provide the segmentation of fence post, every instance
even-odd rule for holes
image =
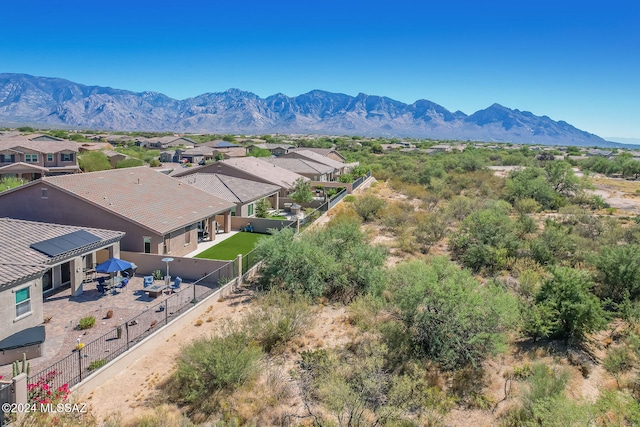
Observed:
[[[238,289],[242,284],[243,275],[242,270],[242,254],[238,254],[237,257],[237,277],[235,289]]]
[[[78,363],[79,373],[79,377],[80,383],[82,380],[82,353],[83,349],[79,347],[78,352]]]
[[[129,350],[129,326],[128,322],[125,322],[126,340],[126,349]]]
[[[12,403],[22,404],[26,404],[28,399],[28,395],[27,390],[28,390],[27,385],[28,378],[26,373],[21,373],[16,376],[12,378],[12,389],[11,387],[12,395]]]

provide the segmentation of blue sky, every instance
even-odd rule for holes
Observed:
[[[247,1],[185,0],[178,2],[124,0],[82,1],[4,0],[0,28],[0,71],[64,78],[79,83],[139,91],[156,91],[178,99],[234,88],[250,91],[264,97],[280,92],[292,97],[316,89],[355,95],[362,93],[385,96],[409,103],[424,98],[450,109],[471,113],[495,103],[566,121],[581,129],[606,137],[640,138],[640,3],[628,0],[603,2],[551,1],[526,2],[510,1],[351,1],[347,0]]]

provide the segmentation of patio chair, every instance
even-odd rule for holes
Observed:
[[[176,278],[173,284],[169,285],[169,289],[173,292],[180,288],[180,287],[182,280],[180,277],[176,277]]]
[[[106,293],[105,292],[105,288],[104,285],[99,283],[98,285],[97,283],[97,290],[102,294]]]
[[[143,287],[145,288],[154,284],[154,277],[152,276],[144,276],[143,279]]]
[[[127,277],[125,277],[121,282],[116,285],[115,284],[115,288],[119,289],[124,289],[127,285],[129,281],[129,278]],[[115,289],[114,288],[114,293],[115,291]]]

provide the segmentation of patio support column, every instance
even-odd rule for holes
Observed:
[[[76,257],[70,261],[70,288],[72,296],[77,296],[83,293],[83,287],[84,275],[82,257]]]
[[[120,258],[120,247],[119,242],[109,247],[109,251],[110,257],[108,258]]]
[[[210,241],[211,241],[215,240],[216,236],[216,232],[214,222],[215,224],[215,216],[206,219],[206,229],[208,230],[209,236]]]
[[[227,233],[231,232],[231,213],[230,211],[226,211],[225,213],[224,211],[224,232]]]

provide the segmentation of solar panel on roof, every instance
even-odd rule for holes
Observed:
[[[35,243],[30,245],[31,248],[39,251],[49,256],[54,257],[94,243],[98,242],[102,239],[84,230],[79,230],[68,234],[50,239]]]

